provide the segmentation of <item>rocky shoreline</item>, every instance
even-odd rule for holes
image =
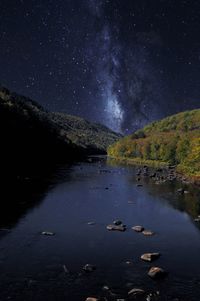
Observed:
[[[118,157],[116,158],[112,157],[108,157],[108,161],[123,164],[130,166],[133,166],[137,168],[137,176],[140,177],[148,177],[154,179],[156,182],[156,184],[163,183],[167,181],[172,181],[177,180],[181,182],[186,185],[192,184],[199,187],[200,185],[200,180],[183,174],[177,171],[177,166],[175,165],[170,165],[164,162],[152,161],[147,162],[147,161],[138,160],[123,158]]]
[[[165,182],[168,181],[179,181],[184,185],[188,185],[192,184],[198,186],[200,186],[200,182],[192,178],[186,176],[178,172],[177,172],[175,164],[174,166],[170,166],[159,168],[151,168],[146,165],[142,166],[144,167],[139,167],[137,172],[137,176],[143,176],[148,177],[155,180],[156,184],[160,184]],[[180,188],[178,192],[181,193],[188,193],[182,188]],[[138,177],[137,180],[139,179]]]

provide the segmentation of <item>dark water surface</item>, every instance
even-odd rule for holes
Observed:
[[[49,300],[83,301],[90,296],[106,297],[106,300],[116,300],[122,298],[128,300],[127,293],[131,288],[143,288],[147,293],[143,300],[169,300],[198,301],[200,297],[200,228],[194,220],[200,213],[200,195],[198,190],[191,186],[186,188],[191,193],[179,196],[176,191],[182,184],[173,182],[157,184],[151,179],[145,178],[141,180],[143,187],[137,187],[136,172],[134,168],[110,165],[101,158],[90,162],[78,164],[71,167],[64,166],[60,167],[50,176],[23,179],[7,189],[7,199],[2,198],[1,203],[8,203],[1,208],[0,255],[0,300]],[[170,273],[161,281],[154,281],[148,277],[147,272],[151,266],[160,266]],[[116,219],[121,219],[127,226],[127,232],[109,232],[105,227]],[[145,263],[140,260],[140,256],[146,252],[161,252],[161,257],[153,263]],[[147,237],[130,229],[133,225],[141,225],[156,232],[155,236]],[[87,274],[82,271],[82,267],[87,263],[94,264],[97,268],[94,272]],[[40,234],[41,230],[55,232],[55,236],[45,236]],[[146,295],[160,291],[158,296],[150,298]],[[103,286],[107,286],[111,289],[105,292]],[[88,226],[88,222],[96,223]],[[131,265],[125,262],[131,260]]]

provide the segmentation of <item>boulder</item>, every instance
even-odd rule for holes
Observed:
[[[183,188],[179,188],[177,191],[177,193],[182,194],[184,193],[184,189]]]
[[[141,259],[145,261],[151,262],[151,261],[155,260],[160,257],[160,253],[146,253],[142,255],[141,254]]]
[[[133,226],[132,229],[137,232],[143,232],[144,231],[144,227],[139,225],[135,226]]]
[[[151,267],[148,273],[148,276],[152,278],[153,279],[159,279],[164,278],[167,274],[165,270],[159,267]]]
[[[106,229],[107,227],[107,230],[112,231],[120,231],[124,232],[126,230],[126,226],[124,225],[114,225],[110,224],[112,225],[107,225]]]
[[[131,289],[128,293],[129,296],[131,296],[135,297],[140,295],[144,295],[145,293],[146,292],[142,289],[136,288]]]
[[[112,224],[117,225],[122,225],[122,221],[118,220],[116,220],[112,222],[114,223]]]

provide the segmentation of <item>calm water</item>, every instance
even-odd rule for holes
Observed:
[[[0,300],[50,300],[84,301],[88,296],[96,296],[105,297],[109,300],[116,300],[122,298],[128,300],[127,293],[133,287],[142,288],[148,293],[159,291],[160,295],[150,300],[183,300],[198,301],[200,294],[200,228],[193,220],[200,212],[200,192],[193,187],[186,187],[191,192],[183,196],[177,195],[176,190],[181,187],[181,183],[165,183],[157,185],[154,181],[147,178],[141,180],[143,187],[137,187],[136,169],[111,165],[101,158],[92,162],[81,163],[70,167],[60,167],[48,176],[18,179],[17,185],[8,188],[5,201],[8,205],[1,208],[0,254]],[[147,276],[148,269],[154,265],[162,267],[169,272],[168,277],[161,281],[154,281]],[[127,232],[109,232],[105,227],[116,219],[121,219],[127,226]],[[154,264],[140,261],[140,255],[146,252],[161,252],[161,256]],[[146,237],[130,229],[135,225],[141,225],[156,232],[154,237]],[[82,273],[82,267],[88,263],[96,265],[97,269],[89,274]],[[40,234],[41,230],[55,232],[55,236],[45,236]],[[108,286],[111,290],[107,292],[103,290],[103,286]],[[63,265],[70,271],[64,271]],[[88,222],[96,223],[88,226]],[[129,265],[125,261],[132,261]]]

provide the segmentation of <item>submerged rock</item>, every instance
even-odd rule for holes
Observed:
[[[104,285],[102,289],[104,291],[109,291],[111,289],[106,285]]]
[[[97,301],[100,300],[94,297],[89,297],[84,301]]]
[[[93,221],[91,221],[86,224],[93,226],[91,225],[95,225],[95,222]]]
[[[133,296],[136,297],[134,296],[144,295],[145,293],[146,292],[142,289],[136,288],[131,289],[128,293],[129,296]]]
[[[67,265],[63,265],[63,269],[65,274],[70,274],[70,272],[66,266]]]
[[[112,231],[120,231],[124,232],[126,230],[126,226],[124,225],[107,225],[106,229],[107,227],[107,230]]]
[[[148,236],[153,236],[155,233],[153,231],[149,230],[146,230],[142,231],[143,235]]]
[[[137,226],[133,226],[132,229],[137,232],[143,232],[144,231],[144,227],[139,225]]]
[[[41,232],[41,235],[52,236],[56,234],[53,232],[48,231],[45,231]]]
[[[96,266],[90,264],[86,264],[83,268],[84,271],[87,272],[92,272],[96,270]]]
[[[125,262],[127,265],[131,265],[132,263],[133,262],[128,260]]]
[[[145,261],[151,262],[151,261],[155,260],[160,257],[160,253],[146,253],[142,255],[141,254],[141,259]]]
[[[152,278],[153,279],[159,279],[164,278],[167,274],[167,272],[163,269],[159,267],[154,267],[150,268],[150,269],[148,273],[148,276]]]
[[[126,287],[129,288],[133,287],[134,284],[132,282],[128,282],[127,284],[126,282]]]

